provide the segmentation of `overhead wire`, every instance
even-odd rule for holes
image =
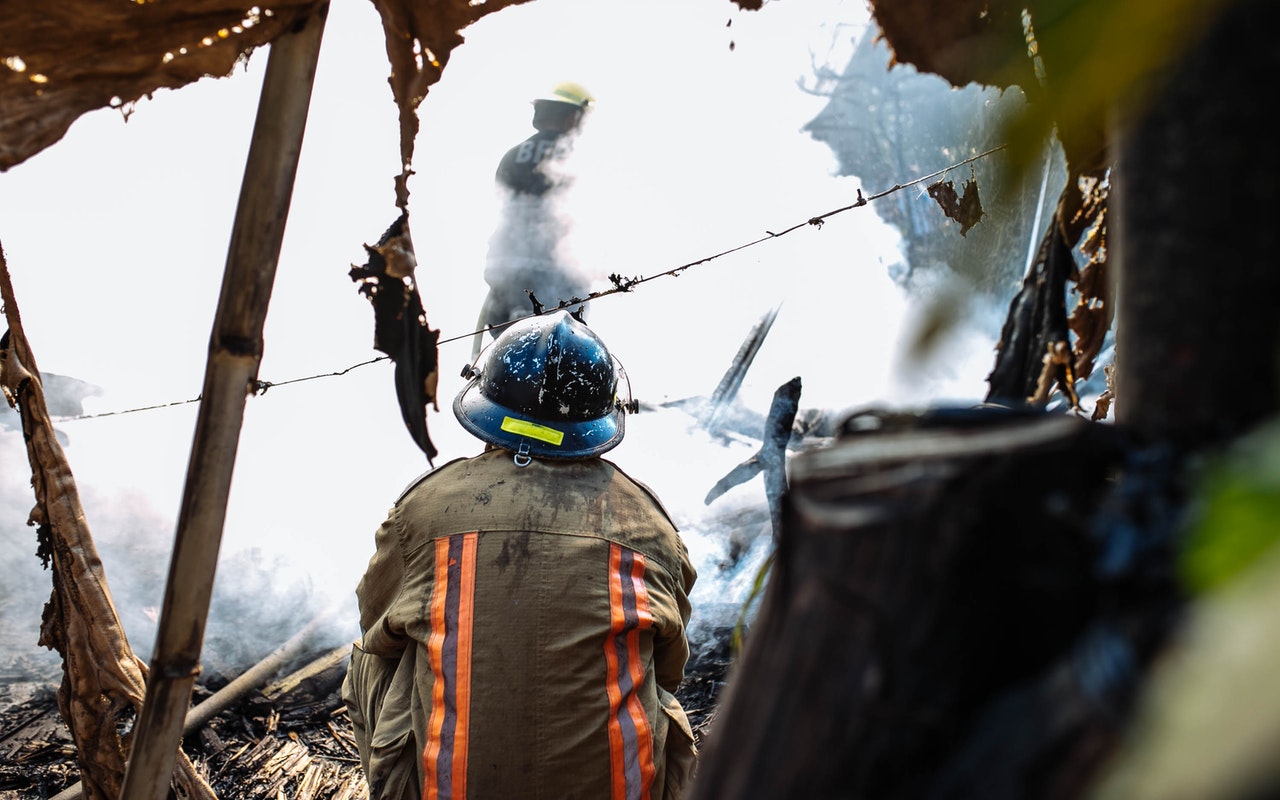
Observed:
[[[659,278],[676,276],[687,270],[781,237],[805,227],[821,228],[831,217],[863,206],[893,193],[925,182],[1005,149],[1008,145],[1000,145],[908,182],[896,184],[888,189],[865,197],[859,187],[853,203],[814,216],[776,232],[766,230],[764,236],[649,276],[626,278],[615,274],[609,276],[613,288],[590,293],[588,298],[573,298],[559,301],[557,308],[565,308],[619,293],[630,292],[636,287]],[[383,355],[332,372],[316,374],[280,381],[255,380],[251,388],[254,395],[264,395],[271,388],[325,378],[342,376],[356,369],[383,361],[390,360],[390,356]],[[59,422],[78,421],[155,410],[201,402],[202,395],[190,399],[100,413],[52,417]],[[438,340],[437,345],[470,339],[487,331],[483,329]],[[539,315],[535,313],[517,318],[511,322]]]

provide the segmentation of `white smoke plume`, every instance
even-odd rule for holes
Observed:
[[[495,225],[494,168],[503,151],[529,132],[530,99],[563,79],[583,83],[598,99],[575,149],[576,182],[569,214],[574,259],[592,275],[652,276],[727,251],[726,255],[593,302],[589,321],[626,367],[634,395],[651,404],[711,393],[760,314],[780,305],[780,312],[739,393],[743,404],[763,415],[777,386],[802,376],[801,408],[843,408],[874,403],[921,405],[940,397],[974,400],[983,394],[999,322],[968,309],[974,332],[938,361],[908,363],[903,342],[929,297],[909,296],[889,277],[901,261],[897,238],[868,205],[772,239],[769,234],[855,201],[859,179],[838,175],[829,150],[800,131],[825,101],[798,88],[817,65],[836,69],[868,17],[865,4],[833,0],[767,4],[753,13],[729,3],[664,0],[543,0],[499,11],[474,26],[423,103],[409,202],[421,293],[430,325],[441,330],[439,411],[428,414],[439,463],[481,450],[449,413],[484,294],[484,252]],[[29,340],[41,367],[103,387],[85,406],[93,414],[156,406],[153,410],[58,422],[110,585],[135,650],[148,654],[165,581],[198,404],[210,333],[266,57],[264,52],[227,80],[209,80],[142,102],[127,122],[107,109],[85,116],[60,143],[0,176],[0,232]],[[337,4],[330,10],[292,205],[266,327],[260,379],[276,385],[247,401],[205,646],[206,668],[231,670],[268,653],[332,603],[340,608],[330,636],[336,643],[355,635],[354,588],[373,549],[373,532],[402,488],[427,466],[400,420],[388,361],[347,370],[372,358],[372,314],[346,273],[396,216],[393,178],[400,173],[397,113],[390,94],[379,18],[368,4]],[[730,621],[768,540],[751,532],[766,504],[758,477],[705,505],[707,489],[755,450],[755,442],[718,442],[680,411],[634,415],[612,460],[660,494],[689,542],[701,575],[695,594],[695,631]],[[6,571],[0,599],[0,639],[14,660],[46,657],[34,641],[49,579],[34,556],[34,530],[23,525],[33,499],[19,434],[0,430],[0,558]]]

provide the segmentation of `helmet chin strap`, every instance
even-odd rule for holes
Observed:
[[[529,446],[527,442],[521,442],[519,449],[513,456],[513,461],[517,467],[526,467],[531,463],[532,459],[529,453]]]

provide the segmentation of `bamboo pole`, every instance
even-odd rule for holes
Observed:
[[[328,6],[324,3],[299,28],[274,40],[271,47],[242,185],[209,350],[205,379],[145,699],[120,795],[125,800],[166,800],[195,677],[200,673],[200,655],[246,397],[255,381],[263,350],[263,328],[288,213]]]
[[[186,713],[182,735],[189,735],[202,727],[212,719],[245,697],[248,693],[265,685],[287,661],[297,655],[312,635],[331,615],[331,611],[318,616],[286,642],[204,701],[193,707]],[[350,650],[349,644],[342,647]]]

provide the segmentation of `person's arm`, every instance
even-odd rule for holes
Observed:
[[[385,657],[394,657],[402,651],[405,645],[404,630],[394,630],[390,624],[390,616],[404,582],[405,568],[403,556],[400,547],[398,507],[392,509],[375,534],[375,551],[357,587],[363,648],[366,652]]]
[[[362,638],[354,643],[347,673],[341,687],[341,697],[346,707],[371,797],[381,800],[415,800],[421,796],[421,777],[418,766],[420,751],[412,730],[411,702],[416,648],[406,647],[407,637],[391,624],[392,612],[402,594],[406,571],[400,545],[398,505],[390,513],[375,534],[375,551],[357,587]]]
[[[663,586],[657,587],[651,598],[655,601],[655,616],[659,622],[654,648],[655,676],[659,686],[673,694],[684,677],[684,669],[690,655],[690,649],[687,636],[687,629],[691,614],[689,595],[696,579],[696,571],[689,557],[687,549],[681,540],[679,552],[678,575],[664,576]]]

